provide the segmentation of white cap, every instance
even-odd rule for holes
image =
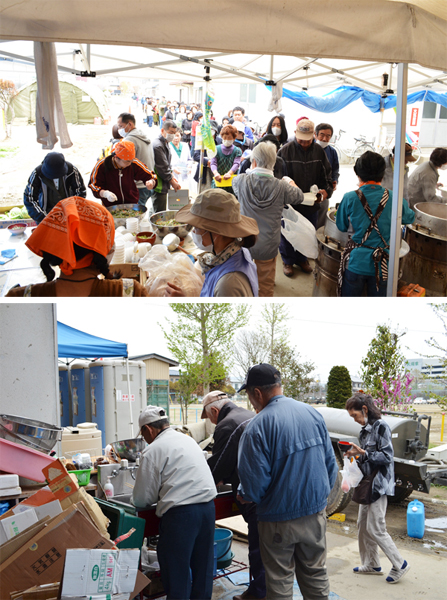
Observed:
[[[240,132],[245,132],[245,124],[239,121],[237,121],[235,120],[233,124],[234,127]]]
[[[139,417],[138,421],[140,430],[145,425],[149,425],[152,423],[168,417],[166,411],[162,408],[157,406],[149,405],[142,411]]]

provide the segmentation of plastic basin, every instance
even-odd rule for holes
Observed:
[[[41,452],[0,438],[0,470],[4,471],[8,473],[13,473],[37,482],[45,482],[46,479],[41,470],[56,460]]]
[[[89,484],[90,480],[91,469],[87,469],[83,470],[73,470],[68,473],[71,473],[76,474],[77,480],[79,485],[82,486],[86,486]]]
[[[217,562],[219,563],[220,560],[225,558],[230,553],[233,534],[232,531],[224,528],[215,528],[214,540],[216,544],[216,552]]]

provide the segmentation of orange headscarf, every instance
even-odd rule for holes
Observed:
[[[131,161],[135,159],[135,146],[132,142],[126,141],[118,141],[113,147],[113,153],[119,158],[127,161]]]
[[[114,221],[112,215],[99,203],[80,197],[70,197],[59,202],[42,221],[27,240],[26,245],[30,250],[39,256],[46,252],[61,258],[63,262],[60,266],[62,272],[67,275],[71,275],[74,269],[87,268],[92,262],[93,254],[90,253],[78,261],[75,255],[73,244],[77,245],[105,256],[109,253],[113,246],[115,236]]]

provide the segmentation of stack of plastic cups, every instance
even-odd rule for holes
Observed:
[[[111,264],[121,264],[125,262],[125,242],[122,236],[117,236],[115,239],[115,251],[112,259]]]
[[[138,231],[138,218],[132,218],[127,218],[126,221],[126,228],[129,232],[133,233],[137,233]]]
[[[140,226],[139,228],[140,232],[151,232],[153,231],[151,223],[147,220],[140,222]]]

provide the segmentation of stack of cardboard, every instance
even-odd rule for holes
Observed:
[[[76,479],[71,477],[60,461],[54,461],[42,470],[50,486],[40,490],[4,514],[0,516],[0,551],[1,600],[33,600],[41,597],[47,599],[60,597],[60,591],[64,570],[72,576],[72,561],[68,559],[67,549],[82,549],[88,553],[91,549],[96,549],[108,556],[114,545],[107,531],[108,521],[93,498],[78,486]],[[139,549],[121,559],[126,563],[126,589],[120,589],[122,579],[118,577],[107,593],[112,600],[131,599],[150,582],[139,570],[138,572]],[[90,587],[84,595],[99,600],[107,597],[101,591],[91,596]],[[58,592],[51,596],[56,584]],[[120,564],[119,558],[114,558],[116,565]],[[132,570],[128,565],[132,556]],[[116,554],[125,551],[113,551],[112,556]],[[76,598],[82,597],[78,590]],[[134,584],[133,592],[129,589]]]

